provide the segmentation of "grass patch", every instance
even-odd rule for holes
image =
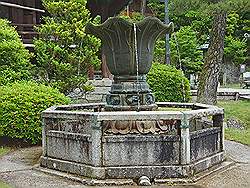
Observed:
[[[225,110],[225,120],[231,118],[237,119],[243,122],[244,128],[246,129],[242,130],[233,128],[226,128],[225,131],[225,138],[229,140],[233,140],[247,145],[250,145],[250,101],[244,100],[242,101],[220,101],[218,102],[218,106],[223,107]]]
[[[0,181],[0,188],[10,188],[12,187]]]
[[[10,148],[5,147],[1,147],[0,145],[0,157],[4,155],[10,151]],[[0,185],[0,187],[1,187],[1,186]]]
[[[227,140],[231,140],[239,142],[250,146],[250,133],[249,129],[247,130],[240,130],[231,128],[227,128],[226,130],[225,128],[225,137]]]

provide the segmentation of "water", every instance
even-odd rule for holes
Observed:
[[[137,84],[137,111],[141,110],[140,109],[140,95],[139,91],[140,93],[139,88],[139,60],[138,55],[137,40],[137,30],[135,22],[133,25],[134,25],[134,42],[135,52],[136,66],[136,70],[137,82],[136,86]]]

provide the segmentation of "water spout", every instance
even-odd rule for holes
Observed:
[[[179,69],[180,69],[183,76],[184,76],[184,73],[182,69],[182,63],[180,54],[179,45],[175,31],[173,34],[176,45],[176,48],[178,57]],[[184,84],[184,80],[182,77],[182,87],[183,101],[184,103],[186,100],[186,95],[185,90],[184,86],[185,88]]]
[[[136,83],[137,87],[137,110],[139,113],[140,107],[140,98],[139,83],[140,85],[139,80],[139,60],[138,55],[137,40],[137,30],[135,22],[133,25],[134,25],[134,40],[135,56],[136,65],[136,69],[137,85]]]

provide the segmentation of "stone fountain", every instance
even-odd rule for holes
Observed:
[[[151,67],[155,42],[158,37],[173,30],[173,24],[165,25],[156,18],[149,17],[136,24],[133,24],[120,18],[111,18],[99,26],[88,25],[86,31],[98,37],[103,41],[103,45],[109,69],[115,77],[105,103],[81,104],[58,106],[51,107],[42,113],[43,125],[43,154],[41,158],[41,166],[53,170],[68,173],[98,181],[107,182],[111,179],[121,179],[125,182],[132,183],[145,176],[151,181],[160,183],[170,178],[189,178],[200,172],[220,163],[224,160],[223,109],[210,105],[187,103],[156,103],[153,95],[146,81],[146,75]],[[169,111],[163,110],[175,107],[182,110]]]

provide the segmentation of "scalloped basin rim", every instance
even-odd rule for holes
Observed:
[[[111,17],[107,19],[104,23],[100,24],[93,24],[91,23],[87,24],[87,28],[90,27],[106,27],[115,22],[122,22],[122,23],[127,25],[133,27],[134,23],[126,20],[120,17]],[[173,32],[174,30],[174,26],[173,22],[171,22],[167,25],[162,22],[162,21],[155,17],[147,16],[149,17],[147,17],[140,21],[135,23],[137,25],[135,26],[143,25],[145,23],[149,21],[153,21],[156,22],[163,27],[170,28],[170,32]]]

